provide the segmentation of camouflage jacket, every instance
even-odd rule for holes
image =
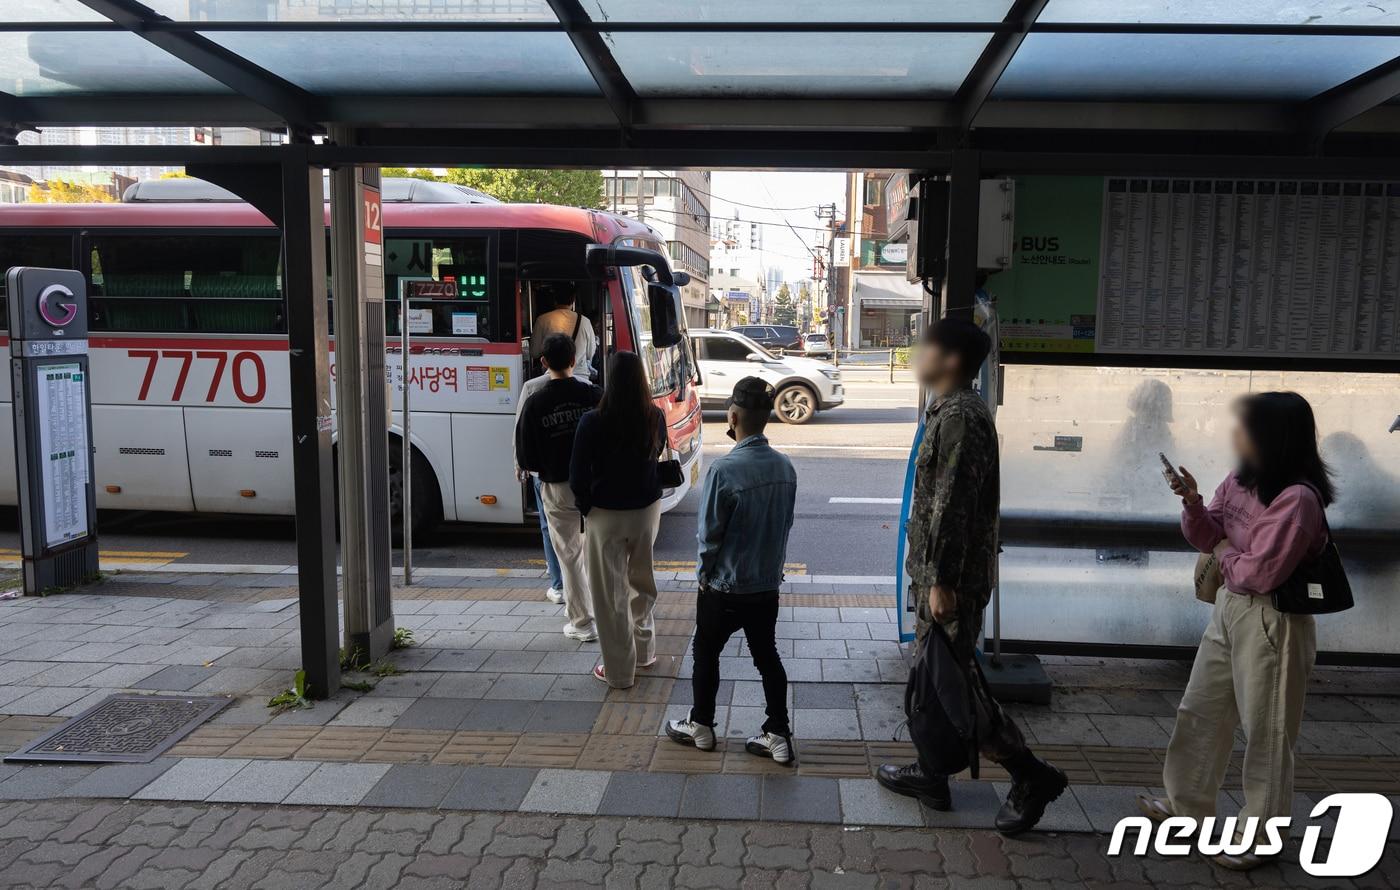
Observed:
[[[967,387],[935,400],[927,410],[925,432],[917,458],[917,469],[907,528],[906,576],[920,600],[927,597],[929,588],[935,583],[955,590],[963,607],[984,608],[995,582],[998,540],[1000,490],[998,440],[992,415],[980,396]]]

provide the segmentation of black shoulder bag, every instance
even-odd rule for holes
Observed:
[[[657,463],[658,480],[663,488],[672,489],[678,488],[684,484],[685,478],[680,461],[674,456],[674,452],[668,444],[663,447],[661,459]]]
[[[1324,507],[1323,519],[1326,542],[1320,555],[1305,560],[1282,585],[1271,592],[1272,605],[1281,613],[1296,614],[1330,614],[1348,610],[1354,605],[1353,594],[1343,566],[1339,550],[1331,534]],[[1318,496],[1321,503],[1321,495],[1309,485]]]

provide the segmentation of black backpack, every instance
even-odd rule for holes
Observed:
[[[920,767],[926,775],[952,776],[970,767],[972,779],[978,777],[976,710],[973,703],[973,683],[986,682],[974,664],[975,677],[969,675],[969,666],[959,661],[943,628],[934,623],[914,659],[906,685],[905,710],[910,736],[916,750]]]

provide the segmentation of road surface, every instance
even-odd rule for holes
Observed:
[[[909,444],[914,433],[916,388],[904,372],[896,383],[888,383],[886,370],[846,369],[848,402],[798,428],[775,422],[768,427],[771,441],[793,459],[799,478],[797,512],[788,555],[791,572],[829,575],[893,575],[895,546],[894,529]],[[295,561],[294,526],[290,518],[266,517],[235,518],[147,512],[103,512],[99,521],[103,558],[131,564],[289,565]],[[536,528],[447,524],[414,546],[415,565],[425,567],[526,568],[543,567]],[[661,570],[693,568],[697,490],[663,517],[655,555]],[[707,462],[729,448],[723,412],[706,412],[704,435]],[[18,539],[13,512],[0,519],[0,559],[17,559]]]

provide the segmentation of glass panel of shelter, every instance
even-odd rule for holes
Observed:
[[[1050,23],[1085,22],[1122,23],[1219,23],[1323,25],[1400,25],[1400,7],[1370,3],[1330,2],[1284,3],[1276,0],[1113,0],[1050,0],[1036,21]]]
[[[852,15],[854,7],[845,0],[808,0],[799,5],[783,0],[584,0],[584,9],[594,21],[663,21],[683,23],[707,21],[735,22],[848,21],[854,18],[867,18],[884,22],[1000,22],[1011,7],[1011,0],[888,0],[859,11],[861,15]]]
[[[564,33],[367,32],[300,31],[285,33],[258,31],[208,31],[204,37],[309,91],[329,95],[360,94],[416,95],[542,95],[597,96],[597,84]]]
[[[798,97],[853,98],[948,97],[957,90],[989,41],[989,33],[894,34],[849,32],[831,33],[676,33],[609,32],[606,36],[623,73],[641,97]]]
[[[336,0],[332,2],[309,2],[305,0],[143,0],[155,12],[178,21],[317,21],[331,23],[339,21],[393,21],[414,20],[441,21],[557,21],[546,0],[433,0],[429,3],[419,0]],[[21,0],[32,4],[43,0]]]
[[[23,98],[41,97],[79,93],[223,94],[231,92],[227,87],[136,35],[125,31],[39,31],[35,32],[0,32],[0,80],[6,91]]]
[[[1027,36],[994,89],[994,100],[1172,101],[1183,100],[1301,102],[1400,55],[1400,37],[1313,35],[1236,35],[1031,33]]]

